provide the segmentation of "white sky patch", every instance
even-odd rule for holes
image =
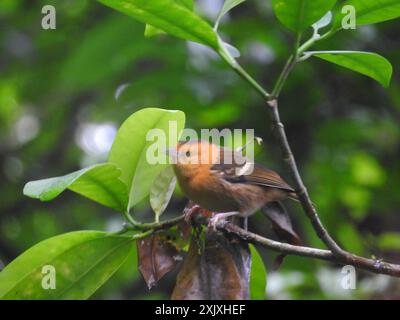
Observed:
[[[107,155],[111,148],[113,142],[115,138],[117,132],[117,128],[115,124],[111,123],[93,124],[95,123],[85,123],[80,126],[77,131],[76,136],[76,142],[81,149],[87,154],[95,156]]]

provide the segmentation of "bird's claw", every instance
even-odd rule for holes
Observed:
[[[197,214],[201,209],[202,208],[198,205],[193,205],[193,206],[187,209],[185,209],[184,214],[184,221],[189,224],[191,224],[193,218],[195,214]]]
[[[216,214],[216,215],[209,219],[208,228],[212,229],[214,232],[217,231],[217,226],[220,221],[224,219],[224,217],[219,216],[221,215]]]

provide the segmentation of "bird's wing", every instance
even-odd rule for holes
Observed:
[[[245,183],[277,188],[293,192],[296,191],[289,185],[275,172],[258,164],[252,164],[244,157],[236,154],[235,161],[228,161],[228,163],[224,163],[223,159],[227,159],[227,151],[225,150],[221,156],[220,163],[214,165],[210,168],[212,172],[218,174],[227,181],[234,183]],[[228,155],[231,157],[232,160],[232,155]]]

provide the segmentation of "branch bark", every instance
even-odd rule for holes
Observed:
[[[281,121],[278,106],[278,101],[274,99],[267,102],[269,106],[272,122],[277,134],[277,139],[283,155],[283,160],[287,166],[291,175],[291,177],[295,185],[296,191],[304,211],[310,220],[318,236],[326,245],[330,249],[334,255],[344,258],[347,260],[351,259],[351,254],[349,254],[338,245],[329,234],[319,218],[319,217],[301,177],[293,154],[291,150],[283,124]]]
[[[322,260],[345,265],[351,265],[356,268],[366,270],[375,273],[388,275],[396,277],[400,277],[400,265],[388,263],[381,260],[368,259],[346,252],[346,255],[337,255],[330,250],[326,250],[303,246],[298,246],[266,238],[241,228],[232,222],[223,221],[217,224],[216,228],[226,234],[235,236],[247,242],[252,243],[283,254],[289,255],[293,255]],[[139,230],[143,231],[147,230],[148,234],[169,228],[183,221],[185,216],[183,215],[169,220],[161,221],[157,223],[151,223],[136,225],[127,225],[118,233],[123,233],[129,230]],[[208,219],[195,220],[198,223],[208,224]],[[147,234],[145,231],[140,237]]]
[[[301,246],[297,246],[272,240],[258,235],[254,233],[245,230],[230,222],[221,222],[217,225],[217,229],[227,234],[231,234],[240,238],[245,241],[288,255],[294,255],[328,261],[345,265],[351,265],[357,268],[370,271],[379,274],[384,274],[396,277],[400,277],[400,265],[393,264],[377,260],[369,259],[351,254],[350,257],[346,255],[345,257],[336,255],[329,250],[325,250]]]

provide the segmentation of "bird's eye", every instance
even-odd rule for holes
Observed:
[[[191,156],[191,152],[190,151],[186,151],[186,154],[185,152],[186,157],[190,157]]]

